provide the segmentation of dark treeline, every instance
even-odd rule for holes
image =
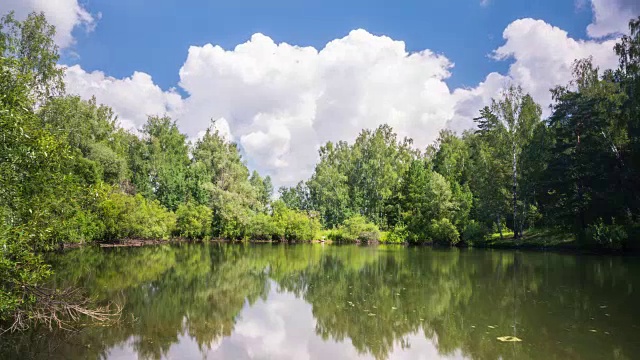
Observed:
[[[273,201],[271,180],[247,169],[236,144],[227,141],[211,126],[203,137],[191,144],[167,116],[151,116],[138,134],[121,129],[111,108],[67,94],[62,80],[64,69],[56,65],[60,55],[52,39],[55,31],[42,14],[32,14],[22,23],[7,15],[0,23],[0,318],[29,319],[42,301],[57,294],[40,289],[51,272],[39,254],[59,248],[63,243],[90,243],[126,239],[211,238],[301,241],[316,239],[323,235],[335,240],[456,244],[460,241],[480,244],[492,233],[518,238],[532,227],[551,227],[572,231],[581,242],[616,248],[630,247],[638,236],[640,147],[640,19],[630,22],[631,35],[623,38],[615,49],[620,58],[620,68],[600,74],[587,59],[576,62],[573,83],[553,89],[555,103],[552,116],[543,122],[540,107],[519,88],[512,87],[479,114],[477,131],[458,136],[444,130],[436,143],[423,151],[415,150],[410,139],[399,140],[389,126],[363,131],[353,144],[329,142],[321,148],[319,162],[311,179],[291,189],[280,189],[280,200]]]

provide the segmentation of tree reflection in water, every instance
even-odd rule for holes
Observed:
[[[113,326],[87,325],[76,332],[33,330],[22,334],[4,335],[0,347],[0,358],[103,359],[128,356],[150,359],[178,356],[184,358],[303,357],[320,358],[369,357],[383,359],[401,352],[417,355],[433,352],[432,356],[484,359],[513,358],[521,359],[536,358],[629,358],[640,352],[637,303],[640,298],[635,290],[640,269],[638,259],[630,257],[599,257],[553,254],[450,249],[305,245],[260,245],[185,244],[129,249],[82,248],[53,257],[56,286],[81,285],[100,302],[116,301],[125,307],[119,324]],[[508,335],[520,337],[522,342],[502,343],[496,337]]]

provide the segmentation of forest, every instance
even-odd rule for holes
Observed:
[[[150,115],[146,124],[136,132],[122,129],[110,107],[66,93],[53,28],[42,14],[33,13],[25,21],[17,21],[10,13],[0,21],[0,244],[0,319],[19,318],[38,312],[38,304],[56,294],[41,289],[52,271],[41,255],[69,244],[87,244],[120,241],[124,239],[255,240],[296,242],[327,239],[339,242],[391,243],[483,246],[496,238],[517,242],[540,230],[570,235],[581,246],[602,249],[629,250],[639,247],[640,231],[640,18],[629,21],[630,32],[613,49],[620,59],[618,69],[601,71],[588,59],[575,60],[572,81],[551,89],[554,101],[549,118],[542,118],[542,108],[521,87],[511,86],[478,113],[477,128],[458,134],[443,129],[434,145],[418,150],[409,138],[400,139],[388,125],[363,130],[354,142],[328,142],[319,150],[319,160],[311,177],[291,188],[274,189],[270,178],[248,169],[239,148],[216,131],[213,123],[202,137],[191,143],[172,119],[160,114]]]

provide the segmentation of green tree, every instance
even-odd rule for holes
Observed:
[[[9,66],[12,70],[11,76],[14,81],[3,84],[3,93],[9,94],[9,89],[14,87],[18,90],[26,86],[32,106],[42,104],[54,96],[61,95],[64,91],[64,84],[63,80],[64,68],[57,66],[59,58],[58,48],[53,39],[55,28],[48,23],[43,13],[31,13],[22,23],[16,20],[12,11],[0,19],[0,51],[4,62],[3,66]]]
[[[309,188],[305,182],[301,181],[294,187],[280,187],[278,190],[280,196],[280,200],[282,200],[288,208],[300,210],[310,210],[311,208]]]
[[[56,64],[58,57],[57,50],[52,40],[53,28],[47,24],[42,14],[32,14],[23,22],[17,22],[11,13],[0,20],[0,105],[0,218],[0,319],[6,319],[12,316],[19,320],[29,321],[34,308],[42,305],[41,292],[36,291],[43,283],[51,272],[42,260],[40,252],[55,249],[62,240],[58,235],[66,232],[73,224],[75,213],[76,198],[82,198],[82,193],[74,178],[66,174],[72,160],[72,153],[67,145],[42,126],[33,109],[42,102],[62,88],[61,73]],[[55,298],[54,294],[45,294]]]
[[[203,239],[209,235],[211,231],[212,215],[212,211],[207,206],[201,205],[195,205],[191,202],[186,204],[180,204],[176,212],[176,233],[180,236],[190,239]]]
[[[473,195],[470,189],[469,184],[471,165],[471,156],[468,142],[457,136],[451,130],[442,130],[432,150],[426,151],[433,154],[433,170],[441,175],[448,181],[452,191],[452,195],[455,209],[451,219],[457,227],[459,231],[463,231],[469,219],[469,215],[473,204]]]
[[[449,184],[443,176],[429,169],[424,160],[415,160],[410,164],[409,169],[403,178],[400,193],[401,210],[409,241],[416,243],[421,242],[426,242],[433,240],[430,228],[432,221],[440,221],[451,216],[454,209],[453,196]]]
[[[143,127],[143,134],[145,138],[147,159],[149,163],[149,178],[151,194],[145,194],[145,196],[159,200],[162,205],[171,210],[177,209],[178,205],[186,201],[188,192],[187,179],[189,160],[188,148],[185,135],[180,132],[176,124],[170,118],[151,116]]]
[[[628,143],[628,138],[625,130],[622,106],[626,99],[626,95],[608,72],[601,78],[597,69],[592,66],[590,59],[576,61],[574,68],[574,80],[567,86],[554,88],[553,94],[556,102],[553,114],[549,121],[549,126],[554,136],[555,141],[551,150],[551,157],[545,176],[548,180],[546,202],[557,222],[573,228],[582,240],[588,226],[600,218],[610,221],[614,218],[624,219],[629,211],[623,176],[624,164],[622,155]]]
[[[271,201],[271,198],[273,194],[273,187],[271,179],[268,175],[263,179],[258,172],[254,170],[251,175],[249,181],[254,188],[258,200],[264,209],[268,207]]]
[[[624,168],[624,190],[630,212],[635,216],[635,222],[640,223],[638,216],[640,209],[640,167],[640,17],[629,20],[629,35],[623,36],[615,47],[615,51],[619,58],[619,67],[613,75],[615,81],[619,84],[627,96],[623,104],[622,123],[626,124],[629,143],[628,148],[619,149],[623,158]],[[639,232],[635,231],[633,236],[638,236]]]
[[[193,148],[193,162],[202,164],[206,179],[202,186],[208,191],[209,205],[213,212],[213,235],[235,239],[245,238],[252,218],[256,211],[261,211],[261,203],[256,189],[251,183],[249,177],[249,171],[242,160],[239,150],[236,144],[227,141],[216,131],[209,127],[201,139],[196,142]]]
[[[511,166],[511,193],[513,214],[512,221],[515,239],[519,236],[518,217],[517,207],[518,203],[518,180],[520,176],[518,165],[521,160],[522,151],[531,140],[537,126],[541,125],[541,109],[529,94],[524,94],[521,88],[512,86],[507,89],[500,100],[493,100],[491,105],[481,110],[481,116],[475,119],[479,128],[478,132],[488,144],[493,156],[502,160],[503,166]]]

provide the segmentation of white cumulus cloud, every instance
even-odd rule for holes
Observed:
[[[362,128],[372,128],[384,123],[392,125],[402,136],[412,136],[420,147],[430,143],[454,112],[454,104],[449,89],[444,81],[448,77],[451,64],[448,59],[427,50],[411,54],[406,51],[404,42],[371,34],[364,30],[354,30],[345,37],[331,41],[323,48],[299,47],[283,43],[278,44],[265,35],[256,34],[247,42],[230,51],[211,44],[190,48],[187,59],[180,71],[180,85],[189,95],[184,102],[184,110],[178,117],[181,128],[188,133],[195,133],[205,127],[211,117],[227,119],[231,132],[240,142],[252,165],[270,173],[281,183],[291,184],[310,174],[317,158],[317,150],[321,143],[331,140],[352,140]]]
[[[93,29],[96,20],[93,15],[86,10],[77,0],[2,0],[0,3],[0,14],[4,15],[10,11],[15,11],[16,19],[23,20],[30,13],[34,11],[39,12],[44,12],[50,24],[54,25],[56,29],[56,34],[54,39],[57,45],[63,48],[70,46],[74,43],[73,30],[78,27],[82,27],[89,31]]]
[[[450,128],[461,130],[473,126],[473,117],[478,115],[478,110],[489,103],[492,97],[498,96],[503,89],[510,84],[520,85],[543,107],[543,115],[549,115],[549,106],[552,102],[550,89],[558,85],[565,85],[572,79],[571,68],[575,60],[589,57],[593,57],[593,63],[603,69],[614,68],[617,64],[617,58],[613,50],[616,40],[612,39],[604,41],[588,40],[577,40],[569,37],[566,31],[542,21],[527,18],[514,21],[503,31],[504,44],[493,52],[491,56],[497,60],[508,60],[512,61],[507,74],[490,73],[478,87],[471,89],[457,89],[454,93],[456,100],[456,115],[449,124]]]
[[[148,115],[172,115],[179,111],[182,104],[181,96],[172,90],[164,91],[154,83],[150,75],[142,72],[135,72],[131,77],[120,79],[110,77],[99,71],[89,72],[84,71],[80,66],[75,65],[67,68],[65,75],[65,81],[68,94],[77,94],[84,98],[95,96],[99,103],[103,103],[112,107],[117,114],[122,127],[129,129],[139,129],[146,121]]]
[[[588,35],[594,38],[604,37],[613,34],[628,33],[628,24],[629,20],[640,15],[640,0],[591,0],[593,15],[593,23],[588,26],[587,31]]]
[[[521,84],[546,110],[551,101],[549,88],[569,82],[571,65],[575,59],[593,56],[595,64],[605,68],[615,67],[614,40],[580,40],[571,38],[565,31],[540,20],[522,19],[510,24],[503,32],[504,43],[490,55],[497,61],[511,61],[507,74],[491,73],[477,87],[451,90],[446,83],[453,65],[445,56],[428,50],[412,53],[407,52],[404,42],[358,30],[328,43],[321,49],[277,43],[264,34],[254,34],[250,40],[229,50],[212,44],[191,47],[179,72],[179,85],[188,95],[183,98],[173,90],[162,91],[148,74],[137,72],[125,79],[116,79],[99,72],[87,72],[75,65],[68,69],[66,78],[69,90],[85,97],[96,95],[98,101],[113,107],[126,127],[140,127],[150,114],[169,114],[176,120],[181,130],[193,139],[199,137],[215,118],[216,126],[227,138],[238,142],[247,158],[249,166],[273,177],[275,185],[292,185],[310,175],[317,160],[317,148],[326,141],[353,140],[361,130],[388,123],[401,135],[413,138],[417,147],[422,148],[433,141],[444,127],[461,130],[473,127],[473,117],[509,84]]]

